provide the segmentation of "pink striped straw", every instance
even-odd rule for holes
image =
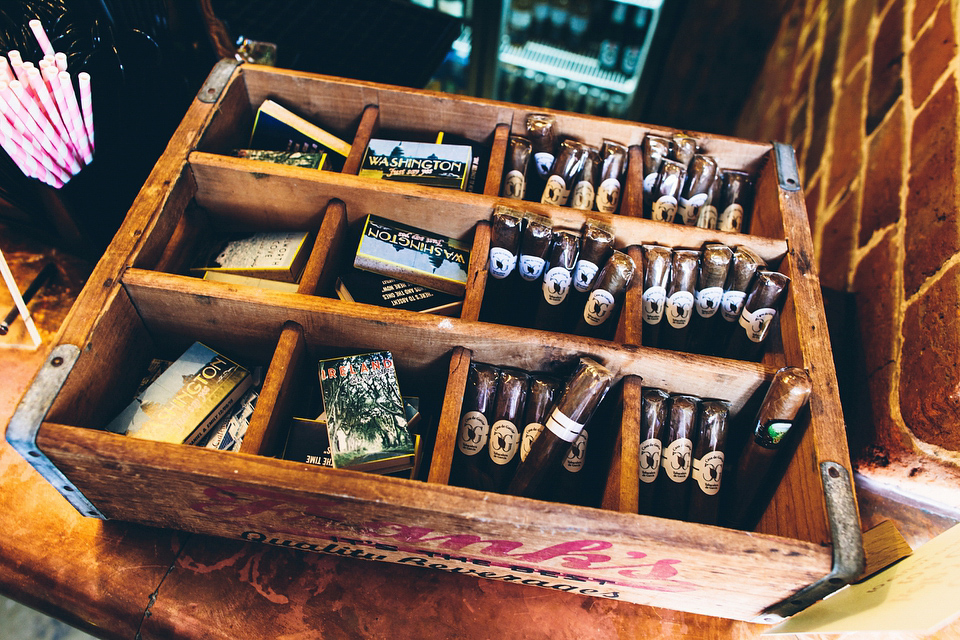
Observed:
[[[45,79],[48,81],[61,117],[66,127],[69,140],[78,159],[82,159],[81,146],[78,140],[75,136],[75,132],[62,86],[55,66],[49,66],[44,71]]]
[[[6,57],[0,55],[0,80],[8,82],[15,79],[15,77],[9,65],[9,63]]]
[[[65,53],[61,52],[57,52],[54,57],[56,66],[58,69],[58,71],[66,71],[67,67],[67,58]]]
[[[23,89],[18,80],[9,84],[0,82],[0,99],[6,102],[8,106],[20,116],[30,133],[47,153],[65,167],[66,148],[56,135],[46,118],[39,110],[31,97]],[[60,141],[59,145],[54,141]]]
[[[82,151],[85,164],[92,162],[92,150],[86,132],[75,90],[72,82],[70,72],[63,71],[58,74],[61,83],[61,87],[67,103],[71,121],[71,125],[76,133],[77,139],[80,144],[78,150]]]
[[[39,70],[32,70],[28,75],[31,86],[39,99],[42,106],[62,142],[69,140],[69,135],[65,125],[61,118],[48,87],[42,78]],[[70,167],[75,174],[81,168],[73,161],[76,168]],[[68,153],[69,160],[72,160],[72,156]]]
[[[24,75],[23,62],[20,52],[16,50],[9,50],[8,55],[11,69],[13,70],[16,79],[23,81],[22,75]]]
[[[39,44],[44,55],[51,55],[55,53],[54,49],[39,19],[29,20],[28,24],[33,32]]]
[[[22,151],[28,163],[33,169],[34,176],[39,178],[49,173],[60,178],[63,182],[68,181],[71,175],[55,164],[45,152],[24,136],[12,128],[5,119],[0,118],[0,133],[11,139]]]
[[[92,101],[92,96],[89,73],[85,72],[80,72],[77,76],[80,93],[80,103],[84,124],[86,131],[92,153],[95,149],[94,138],[94,127]]]

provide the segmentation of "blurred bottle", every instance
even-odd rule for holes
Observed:
[[[530,39],[542,41],[545,40],[549,31],[550,0],[534,0],[533,5],[533,19],[531,29]]]
[[[510,102],[517,102],[522,82],[522,72],[520,68],[512,65],[506,65],[501,68],[501,75],[498,95],[500,100]]]
[[[586,36],[590,28],[591,6],[589,0],[572,0],[569,11],[567,47],[576,52],[582,51],[586,45]]]
[[[603,31],[604,35],[601,42],[598,60],[599,67],[603,70],[610,71],[618,70],[625,27],[628,6],[620,2],[611,2],[607,22]]]
[[[649,9],[642,7],[635,7],[634,11],[626,26],[620,68],[621,72],[628,77],[632,77],[639,71],[640,56],[647,33],[651,13]]]
[[[627,100],[625,95],[620,93],[611,94],[608,108],[609,110],[609,117],[614,118],[624,118],[626,114],[627,104]]]
[[[508,32],[511,43],[516,46],[522,47],[526,41],[530,39],[532,33],[534,4],[533,0],[512,0],[510,7],[508,19]]]
[[[557,46],[564,47],[568,45],[568,26],[570,14],[570,0],[551,0],[550,4],[549,21],[550,26],[548,38],[551,43]]]

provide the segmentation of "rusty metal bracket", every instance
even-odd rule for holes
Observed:
[[[54,348],[14,412],[6,431],[6,441],[32,466],[83,516],[107,519],[36,445],[36,437],[40,426],[80,355],[80,350],[76,345],[62,344]]]
[[[222,92],[226,86],[236,67],[241,63],[237,59],[231,58],[223,58],[216,63],[199,91],[197,95],[197,99],[206,103],[215,103],[219,98]]]
[[[780,188],[787,191],[799,191],[801,187],[799,172],[793,147],[790,145],[778,142],[773,142],[774,147],[775,163]]]
[[[825,461],[820,466],[833,549],[833,563],[831,572],[823,578],[799,591],[788,598],[767,608],[753,621],[764,624],[775,624],[804,609],[858,579],[865,569],[865,555],[854,494],[852,478],[843,466],[835,462]]]

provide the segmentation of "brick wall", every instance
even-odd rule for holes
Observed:
[[[861,460],[911,459],[910,475],[934,467],[949,471],[960,468],[960,209],[958,174],[958,0],[798,0],[784,16],[773,47],[738,124],[737,136],[760,140],[781,140],[795,145],[824,286],[854,292],[872,424],[847,426],[872,429],[869,451],[855,451]]]

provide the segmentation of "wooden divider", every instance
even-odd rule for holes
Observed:
[[[472,354],[470,350],[462,347],[457,347],[452,350],[445,392],[437,429],[436,438],[427,481],[431,483],[449,484],[454,454],[457,443],[460,416]]]
[[[351,148],[350,153],[344,164],[341,173],[353,175],[357,175],[370,140],[379,128],[379,119],[380,111],[378,105],[368,105],[363,111]]]
[[[298,288],[298,293],[311,295],[316,294],[323,295],[330,292],[340,264],[340,256],[344,250],[348,229],[346,207],[342,201],[333,198],[327,205],[309,257],[302,274]]]

